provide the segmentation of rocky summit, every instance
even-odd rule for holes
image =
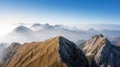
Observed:
[[[94,56],[94,58],[91,64],[92,64],[92,67],[120,67],[120,47],[118,46],[112,45],[106,38],[105,42],[106,41],[104,46],[101,47],[99,51],[98,49],[98,51]]]
[[[101,50],[99,49],[105,45],[105,37],[102,35],[97,35],[95,36],[94,36],[83,44],[80,46],[83,46],[83,50],[85,54],[88,59],[88,60],[91,65],[92,60],[94,57],[94,55],[99,51],[97,50]]]
[[[38,42],[26,43],[22,45],[18,46],[18,44],[14,44],[9,47],[9,49],[12,51],[7,52],[4,57],[2,64],[1,62],[1,67],[89,67],[89,65],[87,59],[82,51],[72,42],[63,37],[59,36],[51,39],[49,39],[43,42]]]
[[[85,54],[88,59],[90,64],[91,64],[91,67],[119,67],[120,65],[120,58],[119,60],[120,56],[120,46],[112,45],[108,39],[107,39],[102,35],[97,35],[93,37],[89,40],[87,41],[82,45],[84,46],[83,50]]]

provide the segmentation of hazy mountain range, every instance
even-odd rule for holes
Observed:
[[[45,25],[41,24],[35,24],[33,25],[29,28],[25,26],[21,26],[23,25],[17,27],[7,35],[0,40],[2,42],[8,43],[17,42],[23,43],[25,42],[40,41],[45,40],[45,39],[57,36],[63,36],[73,41],[75,41],[83,39],[87,39],[93,36],[94,34],[95,36],[95,33],[91,33],[94,31],[91,32],[90,30],[90,34],[88,31],[83,31],[78,29],[72,28],[70,29],[69,27],[62,25],[56,25],[52,26],[54,25],[44,24]]]
[[[47,23],[48,24],[42,24],[36,23],[34,24],[30,27],[29,28],[25,26],[21,25],[17,27],[7,35],[2,38],[1,39],[0,41],[3,42],[7,43],[18,42],[22,43],[36,41],[42,41],[49,38],[57,36],[63,36],[74,42],[77,42],[79,40],[87,40],[91,38],[93,36],[97,34],[102,34],[106,37],[111,40],[112,38],[112,41],[117,42],[113,40],[113,38],[116,39],[114,38],[119,37],[120,31],[120,30],[102,30],[100,31],[93,28],[91,28],[85,31],[85,30],[78,29],[77,27],[70,27],[63,25],[51,25]]]

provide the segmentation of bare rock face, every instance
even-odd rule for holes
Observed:
[[[103,35],[97,35],[93,37],[89,40],[87,41],[83,44],[83,50],[85,54],[88,59],[88,60],[91,65],[92,60],[94,57],[94,56],[98,51],[99,49],[100,51],[100,48],[105,46],[105,37],[104,39]]]
[[[12,47],[13,51],[6,53],[5,58],[3,61],[3,63],[2,67],[89,67],[89,65],[87,59],[82,51],[72,42],[64,38],[64,37],[59,36],[57,37],[56,37],[52,39],[47,40],[43,42],[38,42],[26,43],[19,47],[19,46],[10,46],[10,48]],[[8,57],[10,58],[7,58],[6,57],[6,55]],[[8,60],[10,61],[5,61]],[[15,48],[17,47],[17,49]]]
[[[106,41],[106,45],[105,46],[100,48],[100,49],[96,54],[94,57],[92,64],[92,67],[120,67],[120,47],[118,46],[111,45],[111,44],[107,39]]]
[[[91,67],[120,67],[120,46],[116,46],[111,44],[109,40],[107,39],[102,35],[97,35],[95,36],[91,39],[85,42],[83,50],[84,51],[87,58],[88,58],[89,62],[91,65]]]

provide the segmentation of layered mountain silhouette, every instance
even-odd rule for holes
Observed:
[[[1,39],[0,41],[3,42],[8,43],[17,42],[22,43],[36,41],[42,41],[52,37],[58,36],[62,36],[74,42],[80,40],[88,40],[86,39],[93,37],[91,36],[95,35],[93,32],[93,35],[90,31],[90,33],[85,31],[80,30],[73,28],[75,29],[70,28],[72,29],[68,29],[69,27],[62,25],[51,25],[47,23],[48,24],[41,24],[35,23],[37,24],[34,24],[30,27],[32,28],[29,28],[25,26],[21,25],[17,27],[12,31],[8,34],[2,38]]]
[[[54,26],[53,26],[47,23],[45,24],[43,24],[36,23],[32,25],[31,28],[36,31],[41,30],[50,29],[54,29]]]
[[[119,37],[120,33],[120,30],[102,30],[101,32],[102,34],[110,39],[111,38]],[[111,35],[112,35],[112,36],[111,37]]]
[[[79,29],[76,27],[71,27],[59,24],[60,25],[53,25],[47,24],[49,23],[43,24],[36,23],[34,24],[29,28],[25,26],[21,25],[17,27],[12,31],[2,38],[0,40],[2,42],[8,43],[17,42],[22,43],[36,41],[42,41],[52,37],[58,36],[62,36],[74,42],[81,40],[87,40],[91,38],[93,36],[97,34],[101,34],[100,33],[102,34],[109,39],[112,43],[112,44],[117,42],[119,41],[113,38],[119,37],[120,33],[119,35],[120,31],[118,30],[104,30],[100,31],[93,28],[91,28],[85,31],[84,29],[84,31]]]
[[[93,38],[87,41],[83,44],[84,46],[83,50],[85,54],[88,59],[90,64],[91,64],[91,67],[119,67],[120,65],[120,58],[119,60],[120,56],[120,47],[118,46],[112,45],[108,39],[107,39],[102,35],[97,35],[93,37],[91,37]]]
[[[24,43],[25,42],[30,42],[34,40],[34,32],[30,29],[27,27],[21,25],[21,26],[16,27],[16,28],[5,36],[1,39],[1,42],[9,43],[16,42]]]
[[[46,40],[42,42],[38,42],[26,43],[22,45],[18,43],[13,43],[9,46],[11,47],[6,48],[5,56],[3,58],[1,65],[1,67],[89,67],[89,65],[87,59],[82,51],[72,42],[61,36],[57,36],[57,37]]]
[[[87,40],[91,38],[93,36],[97,34],[103,33],[101,34],[105,35],[105,37],[109,38],[110,42],[111,40],[111,39],[118,37],[119,37],[119,35],[120,31],[116,30],[117,31],[112,30],[108,30],[98,31],[93,28],[88,29],[90,30],[84,31],[79,29],[75,27],[72,28],[71,26],[71,28],[67,26],[63,25],[53,25],[47,24],[49,23],[43,24],[36,23],[34,24],[29,28],[25,26],[21,25],[17,27],[12,31],[8,34],[2,38],[0,40],[2,42],[8,43],[17,42],[22,43],[36,41],[42,41],[52,37],[58,36],[62,36],[74,42],[81,40]],[[112,43],[117,42],[116,39],[114,39],[112,42]]]
[[[17,33],[21,33],[21,34],[25,33],[29,33],[33,31],[31,30],[30,29],[26,27],[21,25],[21,26],[16,27],[12,32]]]
[[[42,24],[36,23],[31,26],[32,27],[38,27],[42,26]]]
[[[114,44],[119,41],[113,38],[115,38],[119,37],[120,33],[119,35],[120,31],[120,30],[106,30],[108,29],[104,30],[104,29],[100,31],[101,30],[97,30],[91,27],[91,28],[86,31],[83,31],[79,29],[76,27],[71,28],[67,26],[63,25],[51,25],[47,23],[48,24],[41,24],[37,23],[35,24],[34,25],[33,23],[32,28],[36,28],[36,26],[41,34],[43,30],[44,32],[44,33],[48,34],[49,32],[52,36],[59,35],[63,36],[75,42],[74,40],[78,41],[79,40],[88,40],[89,39],[93,36],[94,36],[98,34],[102,34],[109,39],[112,43],[113,44],[114,42]],[[79,35],[80,38],[78,38]],[[67,36],[70,35],[72,36]],[[51,33],[52,32],[54,33]]]
[[[99,34],[99,31],[98,31],[93,28],[91,28],[87,30],[88,33],[95,34]]]

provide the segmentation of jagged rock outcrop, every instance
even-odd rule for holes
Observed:
[[[103,35],[99,34],[101,35],[97,35],[93,37],[87,41],[81,46],[83,46],[83,50],[85,54],[88,59],[88,60],[91,65],[91,62],[94,56],[98,51],[99,50],[101,50],[99,49],[105,45],[105,37],[104,39]]]
[[[87,41],[86,42],[84,45],[83,51],[84,51],[86,56],[87,56],[88,59],[90,64],[91,64],[91,67],[120,67],[120,47],[118,46],[112,45],[108,39],[107,39],[102,35],[97,35],[95,36],[91,39]]]
[[[89,65],[87,59],[82,51],[72,42],[63,37],[59,36],[57,37],[56,37],[52,39],[47,40],[43,42],[38,42],[26,43],[21,46],[20,47],[16,49],[17,48],[13,48],[14,50],[14,55],[13,53],[11,57],[9,54],[11,53],[7,53],[6,56],[10,56],[10,61],[8,62],[2,62],[6,64],[3,65],[3,67],[89,67]],[[4,59],[7,60],[8,60],[8,58]],[[13,45],[12,47],[14,47]]]
[[[92,64],[92,67],[120,67],[120,47],[118,46],[112,45],[106,38],[106,42],[104,47],[103,45],[100,49],[99,51],[98,49],[98,51],[94,57]]]

